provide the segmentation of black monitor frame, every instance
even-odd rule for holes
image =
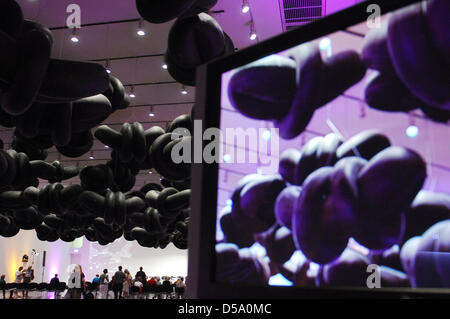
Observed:
[[[214,281],[216,266],[215,259],[218,171],[219,167],[218,163],[208,164],[204,162],[200,164],[192,164],[191,197],[191,210],[188,240],[188,265],[187,298],[333,298],[400,298],[423,297],[450,297],[450,289],[425,289],[385,288],[373,289],[353,287],[338,288],[320,287],[309,288],[297,287],[255,286],[240,286],[221,283]],[[417,2],[422,0],[370,0],[284,33],[280,35],[244,49],[226,57],[215,60],[198,68],[197,73],[195,115],[194,120],[202,120],[203,130],[210,127],[220,127],[221,98],[221,78],[223,73],[272,54],[280,52],[301,44],[344,29],[365,21],[370,14],[367,10],[368,5],[375,3],[379,5],[383,14]]]

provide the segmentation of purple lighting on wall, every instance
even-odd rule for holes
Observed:
[[[64,251],[65,243],[58,241],[51,244],[46,250],[47,251],[46,256],[45,268],[44,272],[41,278],[41,274],[35,274],[36,282],[41,280],[49,282],[57,273],[60,281],[66,280],[65,274],[61,273],[62,269],[61,270],[62,262],[67,256]]]

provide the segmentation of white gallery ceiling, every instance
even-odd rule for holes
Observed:
[[[187,87],[187,94],[181,94],[182,85],[176,82],[162,66],[167,45],[168,34],[174,20],[163,24],[153,24],[142,21],[146,36],[137,36],[140,18],[133,0],[16,0],[21,6],[26,19],[38,22],[50,28],[54,37],[52,57],[75,60],[97,62],[103,65],[108,63],[113,75],[121,80],[128,92],[133,86],[136,97],[127,109],[116,111],[103,122],[118,131],[123,123],[139,121],[146,129],[156,125],[166,128],[173,119],[182,114],[190,114],[195,98],[195,88]],[[240,49],[255,43],[249,39],[251,15],[241,13],[242,0],[220,0],[210,13],[233,40],[236,48]],[[252,15],[258,34],[259,41],[281,33],[282,29],[278,0],[251,0]],[[96,139],[92,151],[76,159],[61,156],[54,147],[50,149],[46,161],[60,160],[65,166],[76,165],[81,167],[103,163],[110,159],[110,150]],[[69,15],[66,11],[69,4],[78,4],[81,10],[81,28],[77,33],[78,43],[70,42],[71,30],[66,27],[66,21]],[[136,189],[150,182],[159,182],[160,176],[154,171],[143,171],[137,176]],[[0,128],[0,137],[8,148],[12,138],[12,129]],[[63,184],[79,183],[79,179],[77,177],[63,182]],[[150,107],[153,107],[154,117],[149,117]]]
[[[165,128],[177,116],[190,113],[195,99],[195,88],[187,86],[187,94],[181,94],[182,86],[174,80],[162,66],[167,45],[168,33],[174,21],[161,24],[151,24],[144,21],[142,25],[147,34],[142,37],[137,35],[140,17],[136,9],[134,0],[16,0],[22,7],[25,18],[36,21],[50,28],[54,36],[54,42],[52,56],[58,58],[97,62],[104,65],[108,62],[113,75],[120,79],[128,91],[133,87],[136,95],[128,109],[115,111],[104,123],[119,131],[122,123],[139,121],[145,129],[157,125]],[[237,50],[249,46],[283,32],[283,16],[279,0],[248,0],[252,12],[245,14],[241,13],[242,0],[220,0],[210,13],[232,39]],[[47,161],[60,160],[65,166],[74,165],[81,167],[103,163],[110,159],[110,150],[96,139],[92,151],[76,159],[64,157],[58,154],[54,148],[50,149]],[[77,34],[79,43],[70,42],[71,30],[66,27],[66,20],[70,13],[66,12],[67,7],[74,3],[81,7],[81,21],[82,27]],[[323,0],[324,14],[329,14],[361,1],[359,0]],[[139,188],[148,182],[159,182],[160,176],[154,171],[141,171],[137,178],[135,188]],[[429,135],[435,138],[441,137],[446,141],[450,140],[450,131],[447,124],[438,124],[435,134]],[[8,149],[12,136],[12,130],[0,127],[0,137]],[[440,174],[450,174],[450,164],[441,158],[435,165]],[[406,125],[404,116],[398,116],[384,125]],[[249,37],[251,19],[253,19],[258,39],[252,42]],[[347,114],[334,114],[333,117],[343,117],[338,122],[351,124]],[[367,112],[366,123],[376,119],[378,112]],[[365,25],[351,29],[358,33],[365,33]],[[64,184],[79,183],[78,177],[63,182]],[[442,145],[444,154],[448,154],[450,143]],[[327,134],[327,130],[315,129],[322,134]],[[151,106],[155,116],[149,116]],[[429,125],[427,120],[424,125]]]

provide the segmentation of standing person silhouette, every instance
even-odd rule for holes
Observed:
[[[114,275],[114,277],[115,279],[113,291],[114,289],[114,295],[115,299],[122,299],[123,285],[124,282],[126,278],[125,274],[122,270],[122,266],[119,266],[118,269]]]
[[[147,277],[145,272],[143,271],[143,267],[141,266],[139,271],[136,273],[135,278],[136,280],[139,276],[141,280],[140,280],[145,286],[146,282],[146,277]]]
[[[3,299],[5,299],[6,287],[5,274],[2,274],[0,278],[0,289],[3,293]]]
[[[15,279],[14,283],[19,284],[23,281],[24,274],[22,265],[18,269],[15,274]],[[10,299],[14,298],[13,297],[13,292],[17,299],[19,297],[17,288],[13,290],[11,290],[10,295]]]
[[[81,294],[83,290],[84,283],[82,269],[80,265],[76,265],[73,272],[70,276],[68,280],[68,286],[70,293],[70,299],[81,299]]]
[[[23,283],[27,285],[26,286],[24,292],[24,298],[28,298],[28,285],[34,278],[34,271],[32,267],[33,266],[29,266],[25,272],[24,270],[23,277]]]

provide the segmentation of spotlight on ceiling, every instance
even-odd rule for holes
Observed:
[[[320,50],[326,50],[331,46],[331,42],[330,38],[322,38],[324,39],[320,40],[319,46]]]
[[[79,42],[79,38],[77,36],[77,30],[75,26],[72,30],[72,34],[71,41],[75,43]]]
[[[105,67],[107,73],[110,74],[111,74],[111,69],[110,60],[108,60],[110,59],[106,60]]]
[[[90,154],[89,159],[92,160],[94,159],[93,151],[91,151]]]
[[[142,18],[139,22],[138,31],[137,30],[137,35],[141,36],[145,36],[146,34],[145,30],[143,28],[143,21]]]
[[[185,86],[183,85],[181,90],[180,93],[184,95],[187,95],[188,93],[188,92]]]
[[[150,108],[149,115],[148,113],[149,117],[154,117],[155,116],[153,108],[153,106],[151,106]]]
[[[135,89],[133,85],[130,90],[130,92],[129,97],[134,99],[136,97],[135,93]]]
[[[252,21],[251,25],[249,37],[251,41],[252,40],[253,41],[257,39],[257,35],[255,29],[254,24]]]
[[[419,133],[419,128],[413,124],[411,124],[411,125],[407,127],[406,131],[405,131],[407,136],[412,139],[417,137]]]
[[[241,12],[244,13],[248,13],[250,11],[250,7],[247,1],[248,0],[243,0],[243,3],[241,8]]]
[[[167,64],[165,63],[163,63],[162,66],[163,69],[167,70],[168,68]]]
[[[262,135],[263,139],[267,141],[271,139],[271,132],[269,130],[265,130]]]
[[[324,58],[333,56],[332,55],[332,43],[330,38],[326,37],[326,38],[321,39],[319,43],[319,48],[322,54],[323,59]]]

